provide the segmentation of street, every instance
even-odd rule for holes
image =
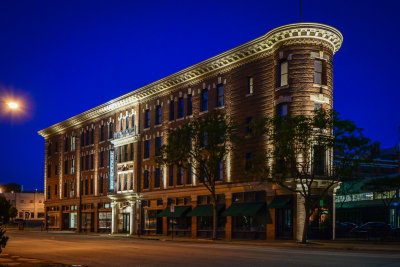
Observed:
[[[73,265],[96,266],[400,266],[400,255],[396,253],[362,252],[357,252],[341,250],[328,250],[304,248],[288,248],[266,246],[244,245],[217,244],[190,242],[177,242],[137,239],[104,235],[83,235],[59,233],[33,232],[14,232],[10,231],[6,233],[10,238],[3,252],[8,254],[47,260],[53,262]]]

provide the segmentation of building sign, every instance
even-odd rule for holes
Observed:
[[[110,176],[109,183],[109,191],[114,191],[114,150],[110,150],[109,153],[109,172],[110,170],[109,178]]]

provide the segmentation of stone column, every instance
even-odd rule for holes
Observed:
[[[112,209],[112,219],[111,234],[115,234],[118,233],[118,214],[117,207],[118,209],[118,204],[117,202],[113,202],[111,203]]]
[[[297,217],[296,230],[296,237],[297,241],[301,241],[304,229],[305,216],[305,212],[304,203],[305,201],[303,197],[299,194],[297,194],[297,212],[296,219]]]
[[[130,214],[130,235],[133,235],[135,233],[134,228],[134,221],[136,221],[135,219],[136,211],[135,213],[136,204],[135,206],[135,201],[131,201],[129,202],[130,204],[130,209],[131,207]]]
[[[335,227],[336,221],[336,206],[335,201],[336,197],[336,193],[333,193],[332,196],[332,240],[335,240],[336,231]]]

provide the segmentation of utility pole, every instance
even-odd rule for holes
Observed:
[[[300,0],[300,22],[303,22],[303,2],[304,1]]]

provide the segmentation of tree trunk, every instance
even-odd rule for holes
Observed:
[[[216,197],[212,198],[213,212],[213,226],[212,239],[215,240],[217,239],[217,213],[216,202],[215,198]]]
[[[305,210],[305,220],[303,229],[303,233],[301,242],[302,244],[306,244],[307,242],[307,236],[308,232],[309,220],[310,215],[309,206],[306,199],[304,204]]]

